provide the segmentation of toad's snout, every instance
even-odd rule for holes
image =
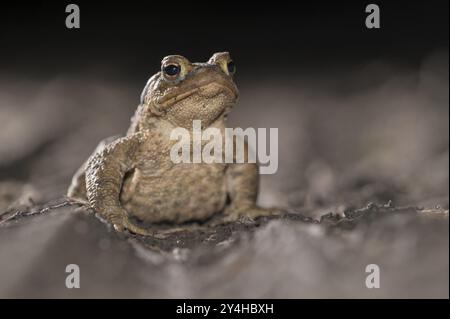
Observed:
[[[203,66],[197,69],[193,72],[193,81],[194,79],[200,89],[199,93],[206,97],[213,97],[221,93],[229,96],[233,100],[237,100],[239,92],[236,86],[229,76],[222,71],[219,66],[215,65],[206,65],[208,66]]]
[[[213,82],[211,82],[199,88],[198,93],[200,95],[205,98],[213,98],[221,94],[225,96],[228,96],[231,101],[235,100],[237,98],[237,94],[233,89],[228,86],[221,83]]]

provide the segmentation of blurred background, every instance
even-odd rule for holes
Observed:
[[[66,29],[65,24],[67,2],[34,1],[2,4],[0,8],[0,211],[4,211],[24,194],[34,202],[43,203],[65,194],[73,174],[103,138],[126,131],[147,79],[159,70],[161,58],[171,54],[180,54],[195,62],[207,61],[214,52],[229,51],[237,64],[236,81],[241,93],[240,100],[230,116],[229,127],[279,128],[279,166],[277,174],[263,176],[259,201],[263,205],[285,206],[307,215],[317,216],[330,212],[342,213],[345,209],[365,206],[369,202],[383,204],[391,200],[396,206],[449,207],[449,120],[448,1],[381,1],[377,0],[381,14],[381,29],[365,28],[365,1],[323,1],[262,3],[238,1],[194,2],[152,1],[75,1],[81,12],[81,29]],[[166,275],[157,280],[144,270],[146,281],[159,280],[136,292],[137,282],[120,292],[127,296],[233,296],[254,297],[289,296],[371,296],[336,280],[333,290],[326,286],[315,287],[309,278],[332,281],[334,277],[326,277],[319,266],[343,273],[356,255],[347,242],[341,243],[345,258],[320,259],[315,240],[309,245],[304,231],[297,237],[289,229],[272,227],[252,243],[257,255],[243,271],[247,279],[264,288],[243,290],[238,275],[230,285],[218,282],[224,290],[206,289],[209,273],[179,266],[165,269]],[[389,247],[393,241],[374,241],[372,246],[357,246],[368,253],[367,262],[377,253],[391,261],[395,271],[390,274],[392,283],[401,284],[378,296],[420,296],[425,282],[432,283],[424,290],[430,297],[448,295],[448,277],[448,221],[445,230],[423,250],[435,255],[411,255],[423,229],[413,229],[388,257],[380,247]],[[2,263],[9,271],[3,277],[4,287],[16,287],[2,294],[8,296],[40,296],[41,289],[27,290],[27,277],[42,285],[41,278],[50,278],[48,258],[56,258],[65,264],[60,246],[55,244],[37,259],[43,272],[39,275],[28,269],[17,271],[16,264],[25,265],[39,249],[10,244],[18,236],[27,242],[30,233],[20,235],[4,232]],[[272,277],[257,266],[285,258],[287,268]],[[91,296],[119,296],[108,286],[96,285]],[[421,262],[402,280],[401,271],[417,260]],[[194,284],[188,280],[193,273],[204,278]],[[113,285],[120,271],[105,279]],[[81,251],[78,239],[73,243],[72,252]],[[40,231],[52,233],[51,223]],[[332,246],[337,241],[332,238],[323,243]],[[24,259],[6,258],[17,255],[21,251]],[[241,248],[242,256],[249,256],[247,248]],[[53,296],[49,287],[42,296]],[[60,234],[60,242],[67,242],[67,236]],[[354,269],[345,273],[356,277]],[[300,267],[306,272],[298,276]]]
[[[240,102],[231,114],[229,127],[279,127],[279,169],[277,174],[264,177],[260,203],[287,205],[305,210],[318,207],[341,209],[345,206],[392,200],[398,205],[448,206],[448,97],[448,1],[411,2],[403,1],[378,1],[381,11],[381,29],[365,28],[365,3],[348,1],[263,4],[250,4],[239,2],[130,2],[126,4],[105,1],[77,2],[81,12],[81,29],[65,28],[65,2],[34,1],[27,4],[4,4],[0,12],[0,179],[4,181],[26,181],[38,189],[41,201],[63,195],[73,173],[104,137],[125,132],[147,79],[159,70],[161,58],[170,54],[182,54],[192,61],[207,61],[214,52],[229,50],[238,66],[236,80],[241,92]]]

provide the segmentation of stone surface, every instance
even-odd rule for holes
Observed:
[[[263,218],[250,223],[231,223],[216,228],[205,225],[191,225],[185,229],[161,236],[147,237],[116,233],[84,209],[60,200],[47,208],[19,214],[2,223],[0,234],[0,254],[2,261],[0,297],[61,298],[93,297],[182,298],[364,298],[393,297],[397,298],[448,297],[448,212],[441,209],[431,211],[371,205],[363,209],[346,212],[346,216],[328,214],[317,220],[305,217],[298,213],[291,213],[282,218]],[[67,289],[65,285],[65,268],[67,264],[78,264],[81,271],[81,289]],[[381,288],[367,290],[365,267],[369,264],[378,264],[381,272]]]

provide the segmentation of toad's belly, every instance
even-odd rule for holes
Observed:
[[[121,194],[121,203],[128,213],[145,222],[183,222],[191,220],[203,220],[222,210],[226,204],[227,192],[225,173],[225,165],[219,164],[206,164],[176,164],[166,171],[146,173],[142,170],[137,169],[125,179]]]

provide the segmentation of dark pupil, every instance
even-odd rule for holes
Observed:
[[[173,76],[177,75],[180,71],[180,67],[176,65],[169,65],[164,67],[164,71],[167,75],[172,76]]]
[[[231,75],[232,74],[234,73],[236,68],[235,69],[235,65],[234,62],[230,61],[227,65],[228,71]]]

